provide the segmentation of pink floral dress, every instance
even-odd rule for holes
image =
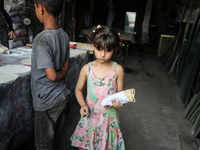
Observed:
[[[89,69],[87,84],[87,95],[86,102],[89,108],[89,113],[86,117],[82,117],[78,123],[76,129],[70,138],[72,142],[71,146],[79,147],[90,150],[125,150],[124,141],[120,130],[119,123],[118,111],[115,107],[106,108],[101,105],[102,100],[107,96],[111,94],[116,93],[117,88],[116,77],[116,67],[117,63],[113,61],[113,65],[112,69],[108,75],[102,79],[96,77],[92,70],[92,63],[88,63]]]

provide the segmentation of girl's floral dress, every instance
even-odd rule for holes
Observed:
[[[111,94],[116,93],[117,88],[116,77],[116,67],[117,63],[113,61],[113,65],[112,69],[108,75],[102,79],[96,77],[92,70],[92,62],[88,64],[89,70],[88,78],[87,83],[87,95],[86,102],[89,108],[89,114],[85,118],[81,117],[80,121],[79,121],[75,131],[71,136],[72,146],[79,147],[90,150],[125,150],[124,141],[120,130],[119,123],[118,111],[115,107],[106,108],[101,105],[102,100],[107,96]]]

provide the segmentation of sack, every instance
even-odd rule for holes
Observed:
[[[10,54],[9,49],[1,44],[0,45],[0,54]]]

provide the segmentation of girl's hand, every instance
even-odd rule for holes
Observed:
[[[87,115],[88,115],[88,106],[85,105],[81,107],[80,112],[81,116],[84,117]]]
[[[112,100],[113,107],[118,108],[120,108],[124,105],[120,102],[117,102],[115,99],[113,102]]]
[[[103,106],[108,109],[112,107],[113,106],[108,106],[110,105],[106,106]]]

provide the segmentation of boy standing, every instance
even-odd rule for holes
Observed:
[[[35,37],[33,45],[32,54],[31,77],[31,88],[33,100],[33,105],[35,113],[34,129],[35,137],[35,146],[37,150],[62,150],[66,144],[66,140],[62,138],[64,131],[64,121],[65,117],[64,109],[68,101],[67,96],[70,93],[65,82],[65,78],[67,74],[69,66],[69,39],[67,34],[64,30],[59,27],[58,17],[62,9],[63,0],[35,0],[35,8],[36,14],[40,22],[44,24],[44,30]]]

